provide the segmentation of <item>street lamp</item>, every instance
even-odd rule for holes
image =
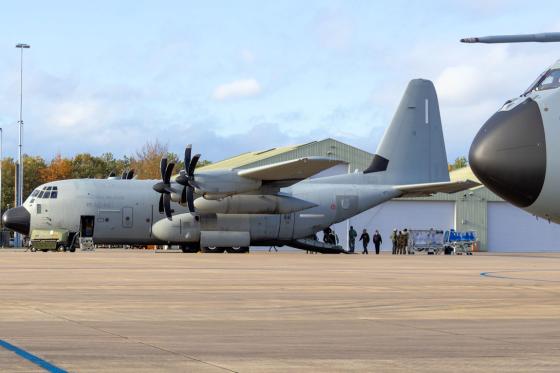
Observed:
[[[1,126],[0,129],[0,216],[2,213],[2,175],[3,157],[3,130]],[[3,223],[0,223],[1,224],[3,225]]]
[[[23,94],[23,50],[30,48],[30,45],[22,43],[18,43],[15,47],[20,49],[20,99],[19,128],[19,135],[18,154],[19,168],[16,182],[17,186],[16,199],[16,205],[21,207],[23,200],[23,169],[22,148],[23,126],[22,112]],[[21,238],[20,234],[16,234],[16,238],[15,243],[17,247],[21,246]]]

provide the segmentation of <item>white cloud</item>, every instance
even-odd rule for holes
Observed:
[[[101,110],[98,104],[92,101],[87,101],[77,102],[67,101],[53,106],[51,114],[49,117],[49,124],[60,127],[69,128],[86,124],[100,119],[101,115],[100,114]]]
[[[220,85],[216,87],[212,95],[215,100],[221,101],[231,99],[256,96],[261,93],[261,87],[256,79],[241,79],[243,80],[238,80],[228,83]]]
[[[458,66],[449,67],[444,69],[435,82],[435,84],[438,88],[439,96],[443,102],[454,103],[460,103],[470,99],[477,94],[480,88],[481,84],[480,74],[475,67],[467,65],[460,65]]]

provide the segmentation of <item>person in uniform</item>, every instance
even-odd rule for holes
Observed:
[[[359,240],[362,241],[363,247],[362,255],[363,254],[368,254],[368,250],[367,247],[369,243],[370,239],[370,237],[366,229],[363,229],[363,232]]]
[[[390,237],[392,244],[392,253],[393,255],[397,254],[397,229],[394,229]]]
[[[397,234],[397,246],[396,253],[397,255],[401,255],[402,254],[403,238],[402,231],[399,230]]]
[[[323,242],[328,244],[332,244],[334,242],[331,242],[331,235],[332,231],[330,227],[325,227],[327,228],[323,229]]]
[[[407,229],[405,228],[403,231],[403,250],[402,248],[403,255],[405,255],[409,254],[408,250],[409,234]]]
[[[382,243],[382,238],[378,230],[375,230],[375,232],[372,238],[372,240],[374,244],[376,255],[379,255],[380,251],[380,246]]]
[[[355,247],[355,242],[357,235],[357,233],[353,227],[354,226],[350,226],[349,235],[349,251],[350,253],[354,253]]]

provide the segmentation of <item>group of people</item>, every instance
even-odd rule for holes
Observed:
[[[391,235],[392,245],[392,255],[408,255],[409,238],[409,234],[408,229],[405,228],[404,230],[400,230],[394,229]]]
[[[409,234],[406,228],[403,231],[394,229],[390,238],[392,242],[392,255],[404,255],[408,254],[408,250]],[[371,240],[374,244],[376,256],[380,253],[380,247],[383,241],[382,236],[377,229],[371,238],[366,229],[363,229],[362,233],[358,240],[362,242],[363,249],[362,254],[369,254],[368,250],[368,246]],[[355,229],[351,225],[349,232],[349,252],[354,254],[357,235],[358,235]]]
[[[368,229],[363,229],[362,233],[359,239],[362,243],[363,249],[362,254],[369,254],[368,250],[368,246],[371,240],[374,245],[377,256],[380,252],[380,247],[383,241],[381,235],[377,229],[371,238],[367,230]],[[353,253],[355,250],[355,246],[357,235],[356,230],[351,225],[349,232],[349,252]]]

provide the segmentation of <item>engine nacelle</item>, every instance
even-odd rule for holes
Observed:
[[[187,213],[174,216],[172,220],[164,219],[160,220],[152,226],[152,234],[156,237],[167,242],[194,243],[198,243],[200,239],[201,228],[200,223],[200,216],[193,214]]]
[[[233,214],[285,214],[303,210],[317,206],[316,204],[303,200],[289,196],[275,195],[235,195],[217,200],[210,200],[203,198],[199,198],[194,201],[195,207],[197,212],[210,213]]]

